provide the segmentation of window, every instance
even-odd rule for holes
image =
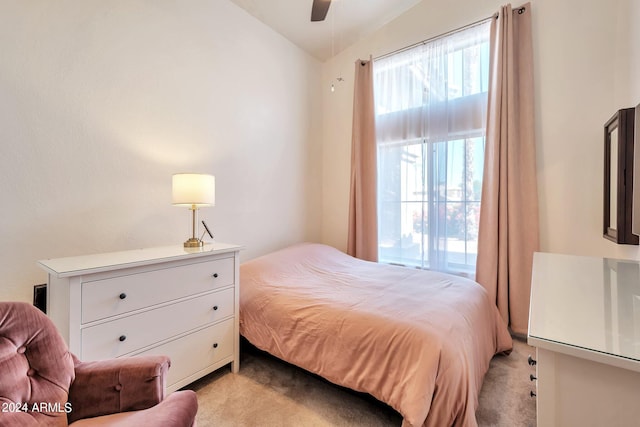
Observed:
[[[483,170],[489,60],[489,21],[377,60],[374,64],[374,86],[378,151],[378,193],[379,261],[458,273],[475,274],[478,229]]]

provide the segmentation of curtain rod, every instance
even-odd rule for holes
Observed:
[[[489,17],[476,21],[472,23],[427,39],[421,41],[392,51],[373,58],[374,61],[380,59],[384,58],[403,51],[408,50],[412,48],[456,33],[473,27],[484,23],[493,19],[497,19],[499,13],[495,13]],[[524,7],[520,7],[513,9],[513,12],[517,12],[518,14],[522,14],[527,9]]]

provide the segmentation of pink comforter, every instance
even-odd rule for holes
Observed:
[[[368,393],[397,410],[404,418],[403,426],[477,426],[475,414],[482,381],[493,355],[511,349],[511,338],[495,306],[481,286],[470,280],[446,274],[379,264],[358,260],[328,246],[316,244],[303,244],[290,247],[244,263],[240,269],[240,333],[260,349],[345,387]]]

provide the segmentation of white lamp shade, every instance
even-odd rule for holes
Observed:
[[[172,204],[182,206],[215,206],[215,177],[207,174],[179,173],[181,174],[174,174],[172,178]]]

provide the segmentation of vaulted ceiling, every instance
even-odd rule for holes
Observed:
[[[318,59],[324,61],[381,27],[406,11],[422,0],[333,0],[325,20],[320,22],[310,22],[312,0],[230,0],[252,15]]]

